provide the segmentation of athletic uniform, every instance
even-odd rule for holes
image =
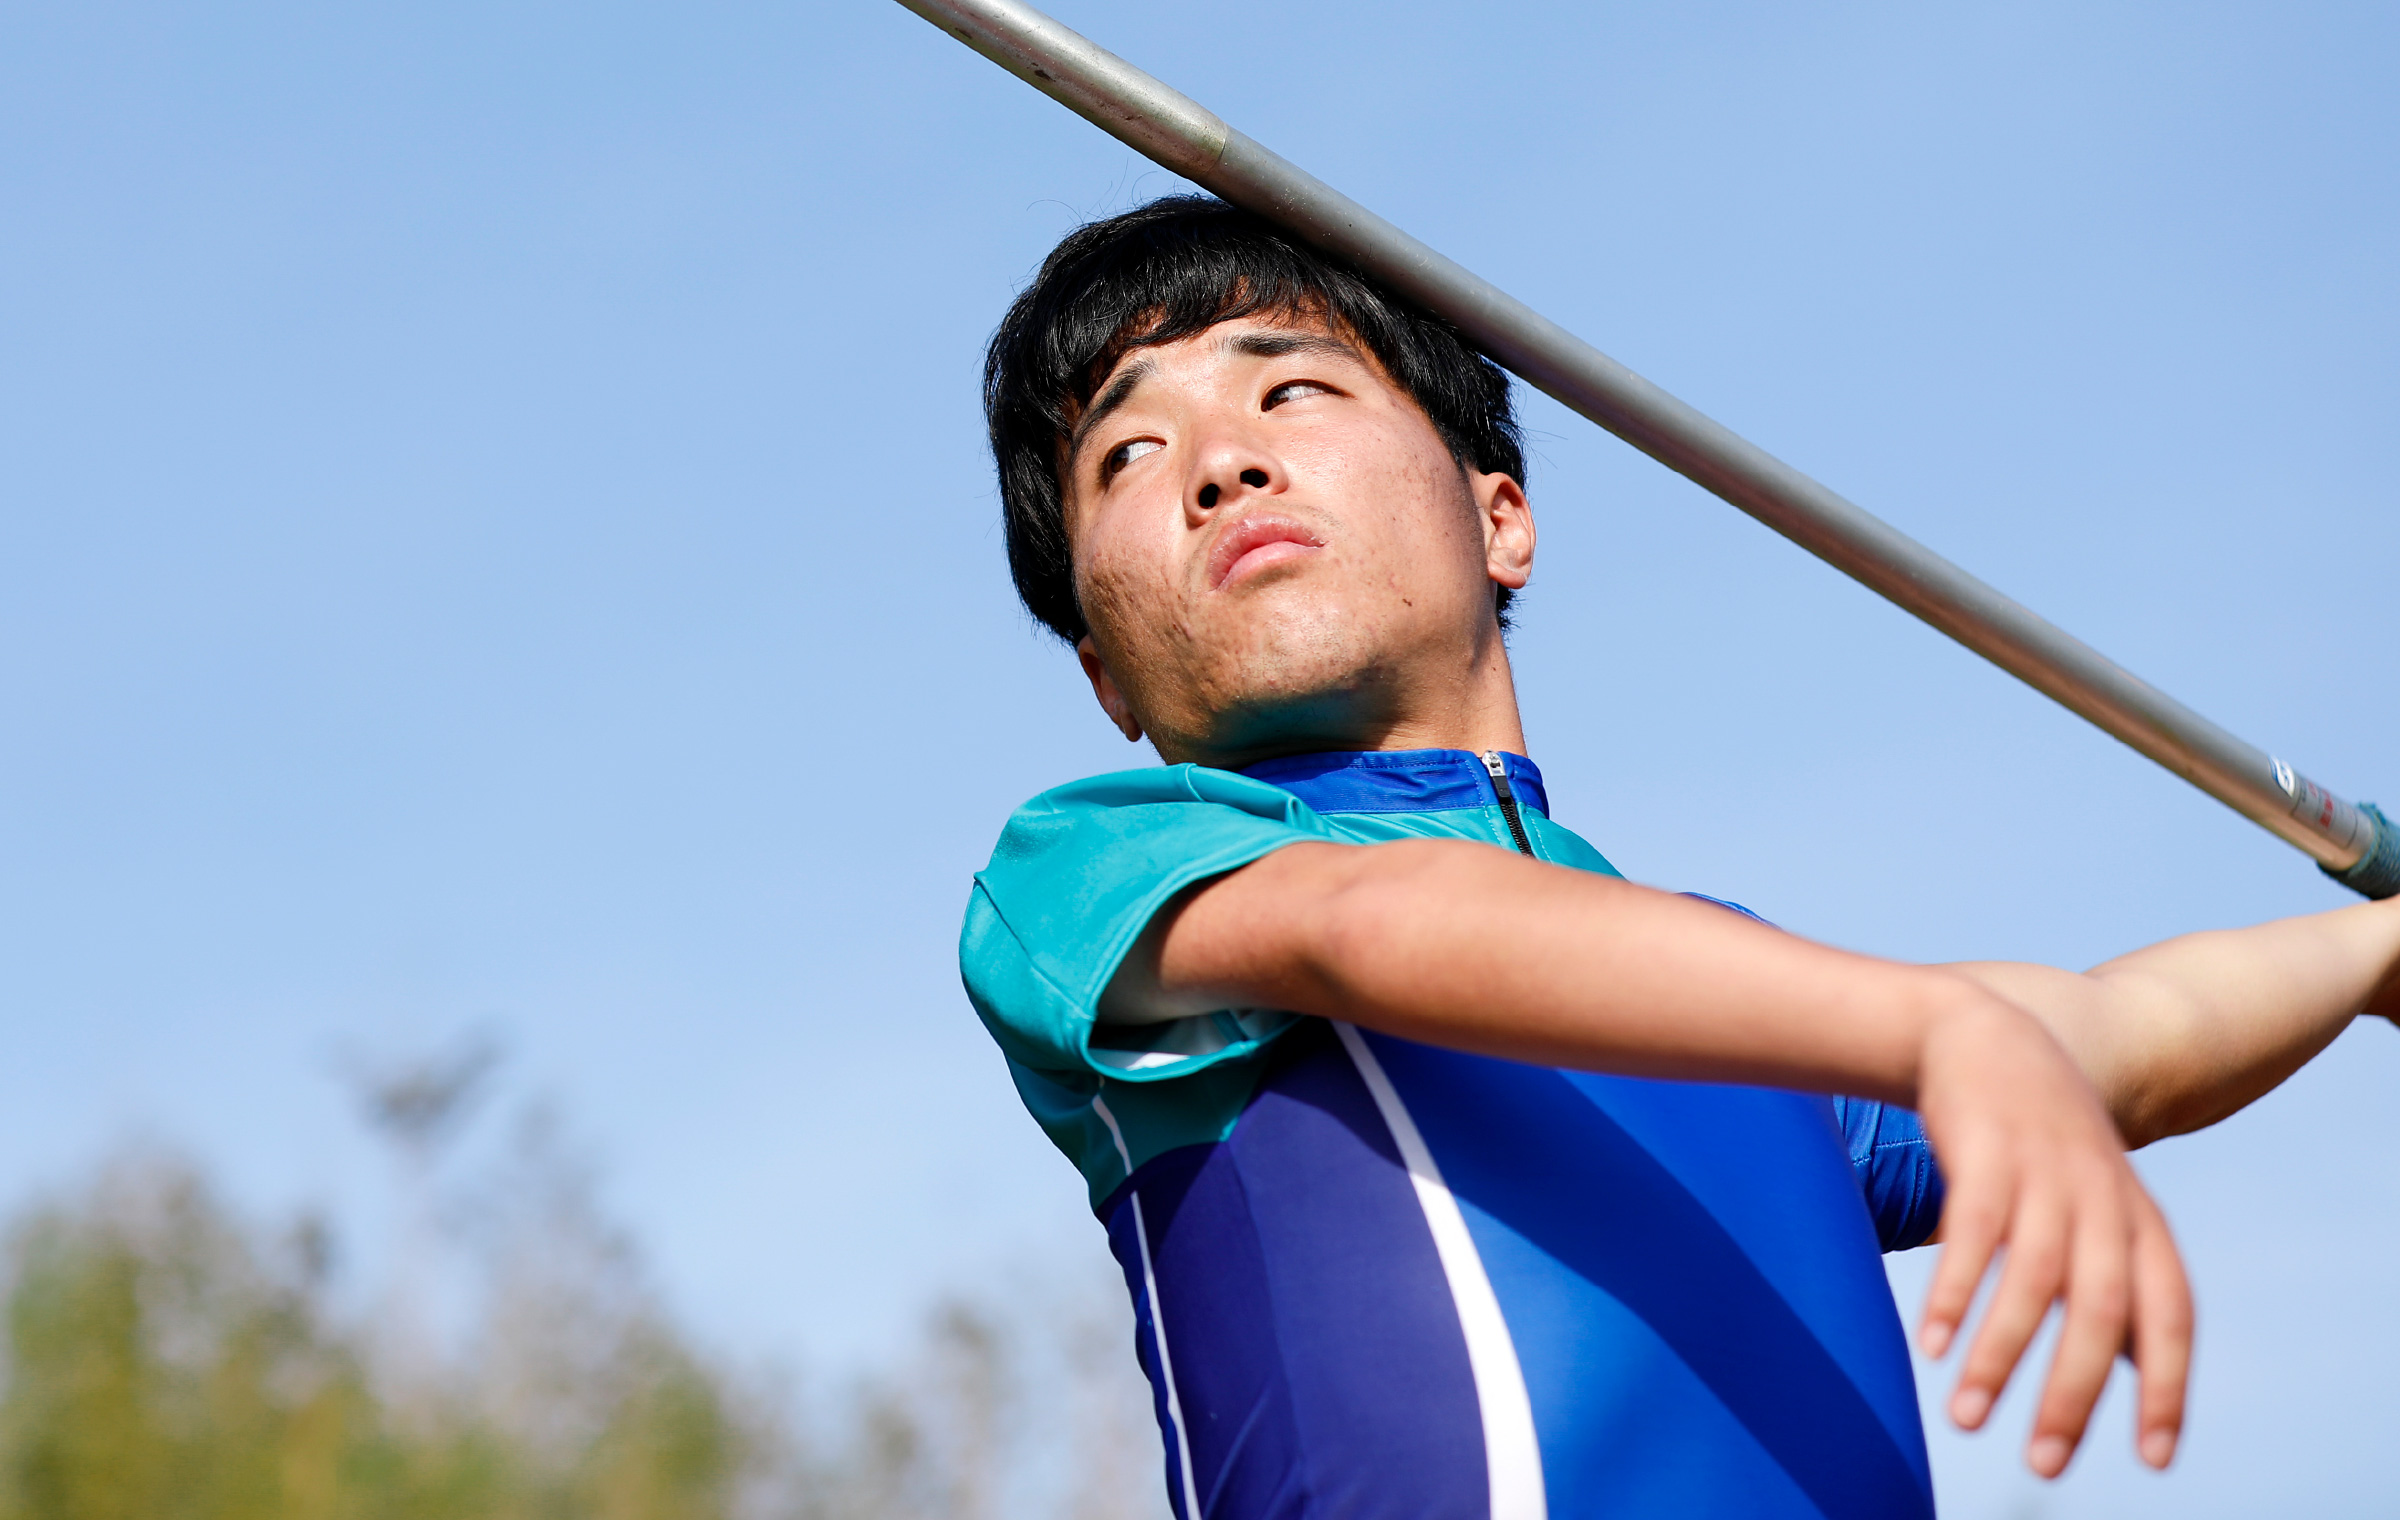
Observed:
[[[1043,793],[1013,815],[971,897],[960,950],[965,984],[1036,1120],[1082,1172],[1129,1286],[1166,1451],[1168,1489],[1179,1520],[1574,1520],[1597,1516],[1894,1517],[1932,1514],[1930,1481],[1908,1355],[1877,1252],[1920,1244],[1940,1215],[1941,1181],[1914,1114],[1880,1104],[1768,1090],[1591,1075],[1474,1056],[1275,1010],[1232,1010],[1150,1026],[1097,1026],[1098,996],[1151,916],[1179,890],[1300,840],[1477,839],[1570,867],[1617,875],[1594,847],[1551,820],[1538,770],[1522,757],[1435,750],[1290,756],[1237,773],[1183,764],[1098,777]]]

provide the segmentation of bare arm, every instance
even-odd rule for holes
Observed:
[[[2017,963],[1969,963],[1954,968],[2043,1019],[2095,1085],[2130,1148],[2205,1127],[2227,1117],[2279,1085],[2331,1041],[2359,1014],[2400,1014],[2400,898],[2242,929],[2186,935],[2128,954],[2081,974]]]
[[[1950,1184],[1943,1251],[1920,1331],[1930,1353],[1945,1353],[2000,1245],[2009,1247],[1999,1286],[1967,1355],[1951,1412],[1964,1425],[1978,1427],[2052,1304],[2065,1301],[2066,1323],[2042,1398],[2027,1461],[2046,1476],[2063,1470],[2117,1354],[2130,1340],[2141,1375],[2139,1442],[2144,1459],[2164,1467],[2180,1429],[2191,1326],[2189,1291],[2164,1221],[2125,1161],[2111,1118],[2066,1051],[2038,1020],[1966,974],[1851,955],[1781,933],[1709,905],[1455,840],[1365,845],[1296,844],[1194,890],[1157,916],[1102,1000],[1104,1020],[1140,1023],[1232,1006],[1279,1006],[1465,1050],[1595,1070],[1840,1091],[1910,1103],[1922,1111]]]

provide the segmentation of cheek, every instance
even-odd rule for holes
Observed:
[[[1129,514],[1096,524],[1077,538],[1074,549],[1077,591],[1087,620],[1095,624],[1103,644],[1123,647],[1123,639],[1153,622],[1160,603],[1171,598],[1172,544],[1144,521]]]
[[[1353,539],[1393,575],[1411,580],[1446,573],[1450,559],[1465,556],[1480,566],[1484,552],[1480,530],[1451,454],[1422,424],[1411,426],[1401,419],[1380,420],[1312,441],[1305,457],[1311,484],[1320,500],[1340,514]]]

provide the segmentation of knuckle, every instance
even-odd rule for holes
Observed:
[[[2078,1263],[2074,1286],[2076,1297],[2096,1310],[2106,1310],[2122,1316],[2132,1297],[2132,1276],[2122,1261],[2104,1259],[2097,1261],[2086,1259]]]
[[[1945,1223],[1956,1226],[1951,1238],[1990,1238],[1998,1236],[2004,1228],[2008,1215],[2005,1199],[1995,1195],[1992,1189],[1976,1189],[1972,1196],[1962,1197],[1954,1193],[1945,1205]]]
[[[2130,1306],[2120,1299],[2106,1299],[2093,1303],[2076,1305],[2076,1311],[2087,1333],[2109,1345],[2122,1343],[2131,1320]]]
[[[2052,1239],[2043,1239],[2014,1248],[2012,1264],[2028,1284],[2057,1284],[2064,1275],[2067,1262],[2067,1253],[2063,1242]]]

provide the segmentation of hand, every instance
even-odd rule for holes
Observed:
[[[1919,1332],[1924,1350],[1936,1359],[1947,1352],[1998,1247],[2008,1247],[1999,1283],[1967,1355],[1949,1409],[1961,1428],[1979,1429],[2054,1302],[2064,1301],[2064,1326],[2038,1408],[2026,1460],[2043,1477],[2055,1477],[2067,1467],[2119,1351],[2129,1351],[2140,1375],[2137,1447],[2144,1462],[2163,1469],[2173,1457],[2183,1416],[2194,1317],[2188,1283],[2165,1219],[2127,1162],[2118,1135],[2096,1094],[2057,1042],[2029,1015],[1998,999],[1977,995],[1931,1021],[1918,1073],[1918,1102],[1948,1183],[1939,1261]]]

